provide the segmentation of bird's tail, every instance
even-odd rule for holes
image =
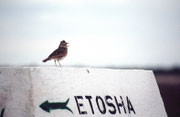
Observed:
[[[44,62],[46,62],[51,59],[47,58],[42,61]]]

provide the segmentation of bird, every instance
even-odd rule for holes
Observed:
[[[60,68],[61,66],[61,65],[59,61],[63,59],[67,56],[68,50],[68,46],[69,42],[68,44],[65,40],[62,40],[60,43],[59,47],[50,54],[47,58],[42,61],[42,62],[46,62],[53,59],[55,63],[55,66],[57,66],[56,63],[57,60]]]

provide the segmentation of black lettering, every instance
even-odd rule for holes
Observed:
[[[135,112],[134,113],[135,115],[136,113],[133,107],[131,102],[128,97],[129,96],[126,96],[128,109],[128,110],[131,115],[131,111]]]
[[[92,98],[92,96],[86,96],[85,96],[87,100],[88,98],[89,103],[92,113],[93,115],[94,113],[94,111],[91,100]]]
[[[126,110],[123,100],[122,96],[120,96],[121,102],[121,103],[118,102],[115,96],[114,97],[115,101],[119,112],[121,115],[121,111],[120,108],[123,107],[124,111],[125,115],[126,114]]]
[[[96,101],[99,111],[103,114],[107,113],[106,112],[106,109],[105,104],[103,100],[100,96],[96,96]],[[103,109],[100,108],[99,101],[101,101]]]
[[[82,111],[81,112],[80,107],[83,106],[83,104],[78,102],[78,99],[83,99],[83,97],[81,96],[75,96],[74,95],[75,99],[79,113],[80,114],[87,114],[87,111]]]
[[[106,103],[109,107],[113,107],[111,108],[113,109],[108,111],[112,114],[116,114],[116,109],[115,105],[111,102],[110,103],[110,99],[112,102],[112,97],[111,97],[107,95],[105,98],[106,102]]]

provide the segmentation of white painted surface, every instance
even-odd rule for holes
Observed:
[[[92,117],[117,117],[121,116],[126,117],[167,117],[164,107],[155,78],[152,71],[137,70],[118,70],[104,69],[82,68],[0,68],[0,110],[4,107],[6,108],[5,112],[4,117],[11,117],[16,115],[18,117],[73,117],[71,116],[77,117],[81,116]],[[122,96],[126,107],[127,113],[124,113],[123,108],[121,108],[121,113],[120,115],[116,106],[116,113],[117,114],[113,115],[108,111],[113,109],[105,103],[106,107],[106,113],[104,114],[101,113],[98,108],[95,100],[96,96],[100,96],[105,101],[104,97],[108,95],[112,97],[116,96],[119,101],[119,96]],[[49,113],[43,110],[38,106],[47,100],[50,102],[65,102],[69,98],[71,98],[67,106],[73,111],[73,115],[69,110],[53,110]],[[81,96],[84,98],[78,102],[83,104],[80,111],[87,111],[87,114],[80,116],[74,96]],[[132,111],[129,114],[126,103],[126,95],[130,100],[136,113],[135,115]],[[85,97],[86,95],[92,96],[92,103],[94,111],[93,115],[88,101]],[[115,105],[114,99],[110,101]]]

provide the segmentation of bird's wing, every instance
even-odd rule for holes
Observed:
[[[63,50],[59,49],[56,49],[56,50],[52,52],[49,56],[49,58],[56,56],[57,56],[63,53]]]

